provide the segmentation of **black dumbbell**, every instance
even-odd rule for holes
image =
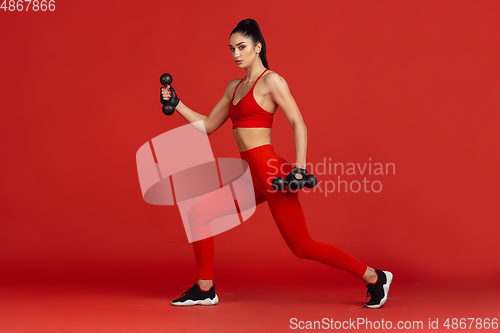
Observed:
[[[293,190],[300,189],[305,188],[303,187],[312,188],[317,185],[317,178],[311,174],[307,175],[303,175],[303,179],[296,179],[294,174],[290,173],[284,180],[282,177],[277,177],[273,179],[272,184],[273,189],[277,191],[282,191],[286,186]]]
[[[175,109],[179,102],[179,100],[173,87],[171,86],[170,86],[170,90],[172,95],[170,99],[166,100],[164,100],[161,94],[161,88],[160,91],[160,100],[163,105],[162,110],[165,115],[172,115],[175,111]],[[167,73],[164,73],[160,78],[160,83],[165,87],[172,84],[173,79],[171,75]]]

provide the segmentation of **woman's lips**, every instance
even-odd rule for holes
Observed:
[[[240,60],[237,60],[235,62],[238,64],[240,64],[244,61]]]

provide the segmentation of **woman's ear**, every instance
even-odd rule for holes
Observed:
[[[256,46],[255,47],[256,52],[259,53],[260,53],[262,46],[261,42],[258,42]]]

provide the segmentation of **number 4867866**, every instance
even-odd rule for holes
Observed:
[[[18,1],[12,0],[8,1],[4,0],[0,8],[6,11],[30,11],[28,10],[37,11],[54,11],[56,7],[55,6],[55,0],[16,0]]]

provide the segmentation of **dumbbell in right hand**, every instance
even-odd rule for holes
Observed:
[[[160,101],[163,105],[162,110],[165,115],[172,115],[175,111],[177,104],[178,106],[179,100],[175,91],[173,87],[171,85],[169,90],[170,90],[172,95],[169,99],[165,100],[162,95],[161,93],[161,89],[160,90]],[[166,88],[168,86],[172,83],[173,79],[171,75],[167,73],[164,74],[160,76],[160,82],[163,86],[162,88]]]

